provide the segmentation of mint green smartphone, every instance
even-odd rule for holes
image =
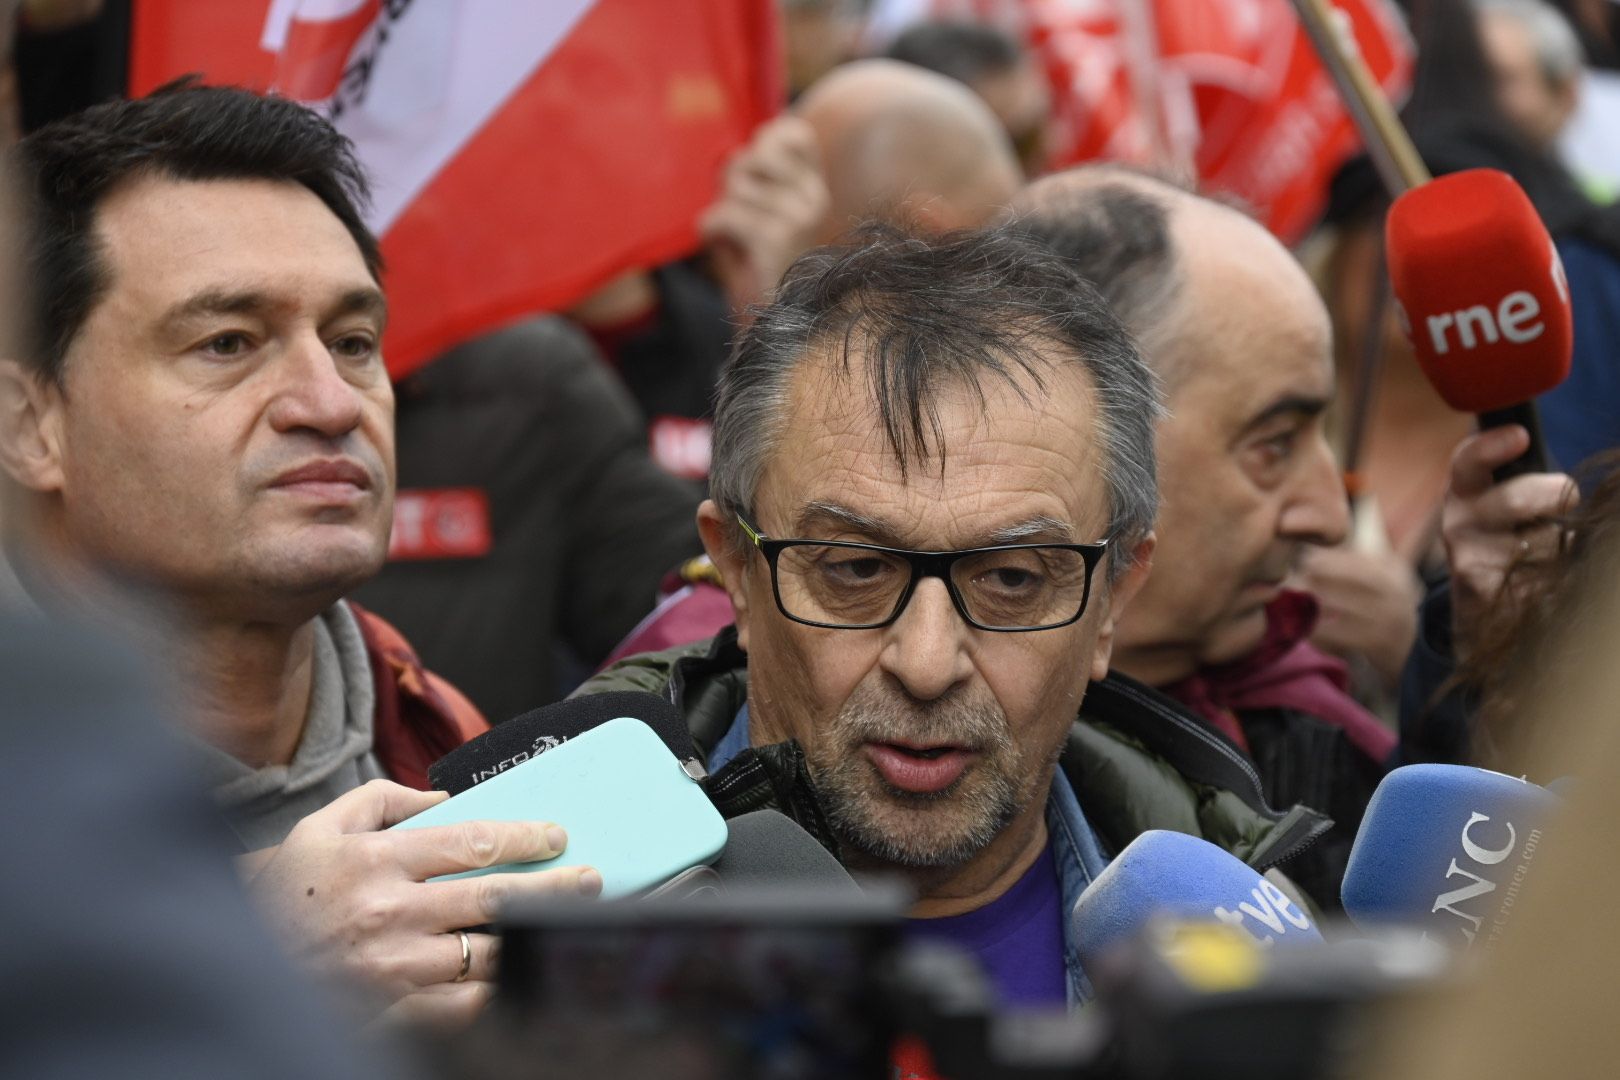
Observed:
[[[580,865],[595,867],[603,877],[603,898],[630,896],[652,888],[692,867],[713,861],[725,845],[728,827],[707,796],[648,725],[630,716],[610,720],[393,827],[411,829],[481,820],[555,822],[568,831],[567,849],[552,861],[509,864],[447,876],[443,880],[496,872],[529,871]]]

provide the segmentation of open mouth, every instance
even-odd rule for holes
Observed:
[[[935,760],[952,751],[955,747],[944,746],[922,749],[896,744],[886,744],[902,754],[924,760]]]
[[[919,747],[896,743],[872,742],[865,745],[866,756],[886,783],[898,790],[915,794],[933,794],[944,790],[956,782],[978,756],[976,752],[957,746]]]

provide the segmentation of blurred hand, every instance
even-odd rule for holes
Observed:
[[[1441,535],[1451,573],[1454,653],[1459,661],[1469,655],[1477,629],[1484,620],[1505,617],[1494,609],[1503,599],[1502,589],[1508,570],[1515,562],[1548,560],[1558,553],[1561,529],[1555,520],[1570,511],[1579,499],[1572,478],[1562,474],[1526,474],[1496,485],[1491,472],[1521,455],[1529,447],[1529,435],[1522,426],[1509,425],[1484,431],[1464,439],[1453,454],[1450,483],[1442,509]]]
[[[813,128],[802,117],[782,115],[761,126],[747,146],[737,152],[726,167],[721,194],[700,219],[699,229],[733,310],[739,312],[769,296],[790,263],[811,246],[830,206],[830,196],[821,172],[819,149]]]
[[[497,939],[488,934],[469,934],[473,961],[464,981],[455,982],[462,965],[462,945],[456,930],[491,923],[507,899],[524,896],[593,896],[601,891],[601,877],[593,869],[574,867],[530,873],[504,873],[446,882],[428,882],[428,878],[506,863],[551,859],[562,851],[567,839],[560,828],[543,823],[475,822],[395,832],[380,831],[445,800],[446,793],[417,791],[388,781],[374,781],[344,795],[300,821],[250,880],[250,887],[285,932],[295,956],[324,975],[363,986],[385,1004],[385,1018],[451,1024],[469,1022],[488,999]]]
[[[1300,587],[1314,594],[1321,605],[1321,616],[1311,640],[1325,650],[1341,656],[1358,654],[1366,658],[1386,687],[1394,688],[1417,633],[1417,610],[1422,598],[1422,583],[1406,559],[1392,550],[1372,554],[1348,547],[1314,547],[1307,549],[1297,576]]]

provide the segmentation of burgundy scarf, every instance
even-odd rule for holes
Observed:
[[[1350,696],[1347,665],[1310,644],[1308,638],[1318,618],[1318,603],[1309,593],[1285,590],[1266,607],[1267,632],[1259,646],[1245,658],[1226,664],[1203,668],[1191,676],[1162,688],[1248,752],[1248,742],[1236,714],[1251,709],[1294,709],[1340,727],[1353,745],[1378,765],[1386,762],[1397,740],[1394,734]]]

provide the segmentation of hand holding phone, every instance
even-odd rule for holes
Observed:
[[[551,862],[510,864],[445,876],[454,879],[499,871],[522,871],[569,866],[591,866],[602,875],[604,898],[628,896],[647,890],[694,866],[714,861],[724,846],[728,832],[723,818],[659,737],[644,722],[627,716],[609,721],[395,826],[403,830],[477,820],[555,822],[568,832],[568,844],[561,856]]]

